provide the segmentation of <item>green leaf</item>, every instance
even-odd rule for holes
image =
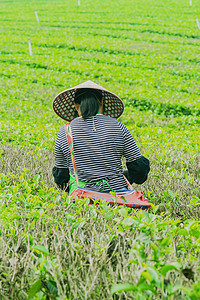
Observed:
[[[42,253],[46,256],[49,256],[49,252],[48,249],[41,245],[37,245],[33,247],[33,250],[36,250]]]
[[[58,291],[56,282],[51,280],[47,280],[47,286],[50,293],[56,297],[58,296]]]
[[[108,211],[105,215],[105,218],[106,220],[111,218],[113,216],[113,212],[112,211]]]
[[[142,292],[146,290],[150,291],[154,293],[155,293],[155,291],[152,285],[150,285],[146,283],[141,283],[138,285],[138,289]]]
[[[177,268],[175,266],[171,265],[166,265],[160,269],[161,274],[164,276],[166,275],[168,271],[175,270],[173,269],[177,270]]]
[[[190,205],[192,206],[195,205],[193,206],[200,205],[200,198],[195,196],[194,195],[190,201]]]
[[[42,286],[42,282],[40,279],[38,280],[37,281],[33,283],[28,292],[28,299],[31,299],[32,298],[41,290]]]
[[[154,259],[154,260],[158,260],[159,256],[158,258],[159,252],[158,248],[155,244],[151,243],[150,246],[153,251]]]
[[[72,230],[76,230],[79,226],[81,223],[79,220],[78,222],[74,223],[72,227]]]
[[[152,202],[151,204],[151,208],[155,214],[156,208],[156,207]]]
[[[183,285],[182,290],[186,295],[190,296],[192,292],[192,288],[185,286],[184,287]]]
[[[74,217],[75,216],[73,216],[66,214],[66,218],[69,223],[74,223],[76,221]]]
[[[168,190],[168,193],[172,199],[172,200],[176,198],[176,194],[174,193],[170,190]]]
[[[130,226],[135,223],[135,220],[133,218],[129,217],[130,218],[126,218],[122,221],[122,225],[126,226]]]
[[[158,271],[155,269],[151,267],[149,267],[148,266],[147,271],[151,276],[151,281],[153,281],[159,286],[161,281],[160,279],[160,275]]]
[[[143,294],[139,293],[137,293],[136,298],[138,300],[146,300],[147,299],[145,294],[145,297]]]
[[[150,236],[147,234],[143,232],[142,232],[138,235],[137,236],[137,240],[142,244],[146,244],[150,243],[151,239],[150,241]]]
[[[167,291],[169,296],[173,295],[178,291],[182,290],[183,286],[182,286],[178,283],[174,284],[176,285],[169,286],[167,287]]]
[[[148,272],[144,271],[141,273],[141,277],[142,275],[143,277],[151,282],[151,276]]]
[[[165,246],[170,246],[168,245],[172,242],[171,241],[170,237],[166,237],[165,239],[164,237],[160,243],[160,247],[163,248],[167,247]]]
[[[163,266],[160,270],[161,274],[164,276],[166,275],[168,271],[176,269],[174,270],[180,270],[182,266],[179,262],[171,262],[173,263]]]
[[[187,236],[188,235],[188,231],[187,230],[183,228],[182,230],[182,228],[178,230],[177,234],[180,235]]]
[[[193,227],[190,231],[190,235],[196,237],[198,239],[200,236],[200,231],[199,230],[194,228],[193,230]]]
[[[131,284],[126,283],[122,283],[120,284],[114,284],[111,289],[111,292],[112,294],[123,291],[136,291],[137,289],[137,287]]]
[[[127,209],[126,208],[123,208],[119,209],[119,212],[121,216],[126,217],[127,215]]]
[[[173,294],[178,291],[182,289],[182,285],[178,284],[172,287],[172,292]]]

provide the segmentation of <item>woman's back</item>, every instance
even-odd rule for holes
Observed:
[[[119,189],[124,187],[126,183],[123,177],[123,172],[121,160],[122,156],[125,156],[126,161],[133,161],[141,157],[139,150],[130,133],[122,123],[110,117],[100,114],[98,114],[93,117],[88,118],[85,120],[81,117],[76,118],[71,122],[71,126],[74,144],[74,153],[76,166],[79,179],[89,183],[86,187],[102,191],[102,190],[109,191],[109,187],[106,183],[103,190],[103,184],[102,179],[106,180],[113,190]],[[59,152],[60,145],[65,157],[68,162],[66,166],[73,175],[74,173],[68,145],[66,137],[65,138],[64,128],[61,128],[57,141],[56,152]],[[55,166],[59,167],[59,163],[57,163],[62,158],[58,155],[56,155],[56,162]],[[96,184],[99,180],[100,184]]]

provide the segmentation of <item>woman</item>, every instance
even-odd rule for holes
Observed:
[[[123,113],[124,107],[122,100],[116,95],[91,81],[88,81],[75,87],[62,92],[54,100],[53,107],[55,111],[59,116],[67,121],[71,121],[71,125],[74,147],[74,155],[78,178],[83,187],[97,191],[106,192],[127,190],[127,185],[124,174],[132,185],[132,183],[142,184],[147,178],[150,169],[149,164],[149,160],[142,156],[133,138],[127,128],[120,122],[115,119]],[[55,182],[59,187],[71,193],[76,187],[73,166],[64,126],[60,128],[55,145],[55,165],[53,169],[53,174]],[[127,170],[123,172],[121,160],[125,156],[126,162]]]

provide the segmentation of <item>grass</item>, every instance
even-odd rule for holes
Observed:
[[[2,100],[0,111],[1,122],[0,153],[0,299],[184,299],[200,299],[199,250],[200,161],[199,148],[200,123],[199,80],[199,31],[195,18],[200,18],[198,1],[193,0],[192,5],[187,1],[137,1],[121,0],[104,2],[85,0],[79,6],[72,1],[1,1],[1,25],[0,38],[2,46],[0,51],[1,71],[0,92]],[[120,120],[128,127],[141,151],[151,161],[151,172],[147,181],[142,186],[132,185],[136,189],[142,190],[152,203],[151,212],[131,211],[127,208],[110,207],[103,203],[97,207],[87,205],[87,200],[72,204],[65,193],[59,191],[54,185],[51,172],[54,162],[54,145],[57,133],[63,122],[52,112],[52,101],[58,92],[90,79],[121,96],[125,104],[125,111]],[[33,55],[29,56],[28,43],[30,38]],[[36,22],[35,11],[37,11],[40,22]]]

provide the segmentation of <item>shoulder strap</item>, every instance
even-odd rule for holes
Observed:
[[[65,125],[65,134],[67,138],[68,143],[71,156],[74,170],[74,173],[76,181],[77,187],[79,186],[78,179],[78,178],[75,162],[74,154],[74,150],[73,139],[71,127],[69,122],[68,124]]]

